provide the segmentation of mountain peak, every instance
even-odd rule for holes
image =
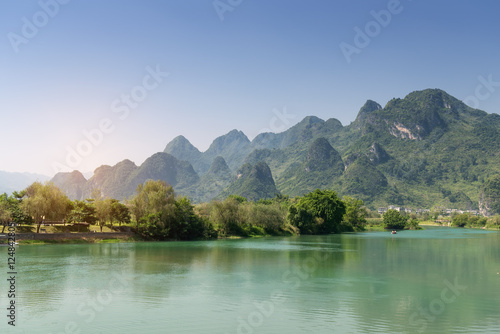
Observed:
[[[359,111],[355,121],[356,122],[360,124],[364,122],[368,116],[370,114],[374,112],[375,111],[382,109],[381,105],[376,102],[372,100],[367,100],[364,105],[363,105]]]
[[[231,173],[230,169],[226,162],[224,158],[220,156],[217,156],[212,163],[208,172],[208,174],[222,174]]]
[[[343,169],[343,165],[341,157],[339,153],[331,146],[329,142],[326,138],[320,137],[313,142],[309,148],[307,153],[306,166],[306,171],[320,171],[325,170],[334,166],[337,168],[339,173],[341,173]]]
[[[181,153],[181,155],[193,154],[199,154],[200,152],[196,147],[192,145],[188,139],[181,135],[179,135],[170,141],[167,145],[164,150],[165,153],[168,153],[173,155],[177,157],[179,159],[184,160],[186,160],[182,157],[177,156],[175,155]]]

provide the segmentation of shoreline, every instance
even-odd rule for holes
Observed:
[[[131,232],[78,232],[74,233],[16,233],[16,241],[21,245],[30,245],[53,244],[76,243],[106,243],[122,242],[139,241],[140,239],[135,233]]]

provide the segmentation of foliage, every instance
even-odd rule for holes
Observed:
[[[72,204],[72,209],[69,214],[67,220],[71,222],[85,222],[90,224],[94,224],[97,220],[95,207],[91,201],[83,201],[75,200]]]
[[[162,181],[154,181],[150,180],[143,185],[139,185],[137,189],[137,195],[131,200],[132,206],[132,210],[137,221],[137,232],[147,239],[158,240],[188,240],[212,238],[217,236],[211,224],[201,218],[195,213],[194,208],[189,199],[185,197],[181,197],[176,200],[174,196],[173,188]]]
[[[383,215],[383,222],[385,226],[385,228],[390,229],[404,229],[406,225],[408,218],[400,213],[400,212],[396,210],[390,209]]]
[[[172,186],[166,184],[166,182],[159,180],[155,181],[149,180],[144,184],[139,184],[137,187],[136,194],[131,201],[131,210],[134,215],[137,222],[140,222],[142,218],[151,215],[159,214],[162,220],[166,220],[174,214],[175,206],[175,195]]]
[[[406,229],[407,228],[411,230],[415,230],[420,229],[422,228],[419,226],[419,220],[415,218],[411,218],[407,221],[406,225]]]
[[[245,231],[246,226],[244,209],[236,199],[232,198],[228,198],[221,202],[217,201],[213,202],[210,212],[210,219],[213,223],[221,236],[238,235],[246,236],[247,234]]]
[[[464,214],[460,214],[453,217],[452,218],[452,225],[458,227],[464,227],[467,225],[469,218],[469,214],[465,213]]]
[[[295,226],[299,229],[301,234],[322,234],[337,233],[341,231],[341,226],[342,218],[346,211],[344,202],[339,199],[335,191],[327,190],[320,190],[318,189],[300,198],[296,204],[292,204],[289,209],[288,218],[291,224]]]
[[[45,220],[63,220],[71,209],[71,202],[63,192],[52,183],[50,182],[43,184],[39,182],[35,182],[25,189],[20,207],[21,207],[25,214],[30,216],[33,218],[34,222],[38,224],[37,233],[39,232],[40,224]]]
[[[351,226],[356,231],[363,231],[366,224],[366,217],[368,213],[366,208],[362,200],[355,199],[349,196],[344,196],[343,199],[346,209],[343,219],[343,221]]]
[[[487,222],[487,218],[483,217],[474,216],[469,213],[464,213],[456,215],[452,218],[452,225],[458,227],[483,227],[485,226]]]

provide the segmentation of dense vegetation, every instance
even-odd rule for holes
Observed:
[[[241,195],[231,195],[222,200],[193,205],[187,197],[175,195],[173,187],[160,180],[149,180],[137,187],[136,194],[122,203],[115,199],[103,197],[98,190],[93,192],[91,198],[71,201],[57,186],[50,182],[44,183],[35,182],[24,190],[8,196],[4,193],[0,198],[0,222],[5,224],[11,221],[26,225],[35,224],[37,234],[44,223],[65,223],[69,227],[73,223],[99,226],[101,231],[106,226],[118,229],[122,224],[127,226],[147,240],[191,240],[238,236],[241,237],[304,234],[326,234],[347,231],[364,230],[367,212],[362,201],[349,197],[340,199],[333,190],[316,190],[302,197],[291,198],[277,194],[274,198],[251,201]]]

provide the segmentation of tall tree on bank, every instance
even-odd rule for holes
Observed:
[[[23,191],[23,197],[20,206],[25,214],[31,217],[37,225],[37,233],[39,233],[41,223],[45,220],[63,220],[71,209],[71,203],[67,196],[57,187],[52,182],[48,182],[43,184],[39,182],[35,182]]]
[[[342,218],[346,211],[344,202],[338,197],[335,191],[327,190],[321,190],[318,189],[300,198],[298,202],[290,206],[289,211],[288,218],[291,224],[299,228],[301,234],[324,234],[337,233],[341,231]]]
[[[346,209],[343,219],[346,223],[352,226],[355,231],[361,231],[365,229],[367,211],[363,201],[358,199],[353,198],[349,196],[344,196],[343,199]]]
[[[0,222],[3,226],[1,234],[2,233],[4,233],[5,228],[7,225],[12,219],[12,215],[10,210],[9,205],[7,194],[3,193],[5,194],[0,195]]]

